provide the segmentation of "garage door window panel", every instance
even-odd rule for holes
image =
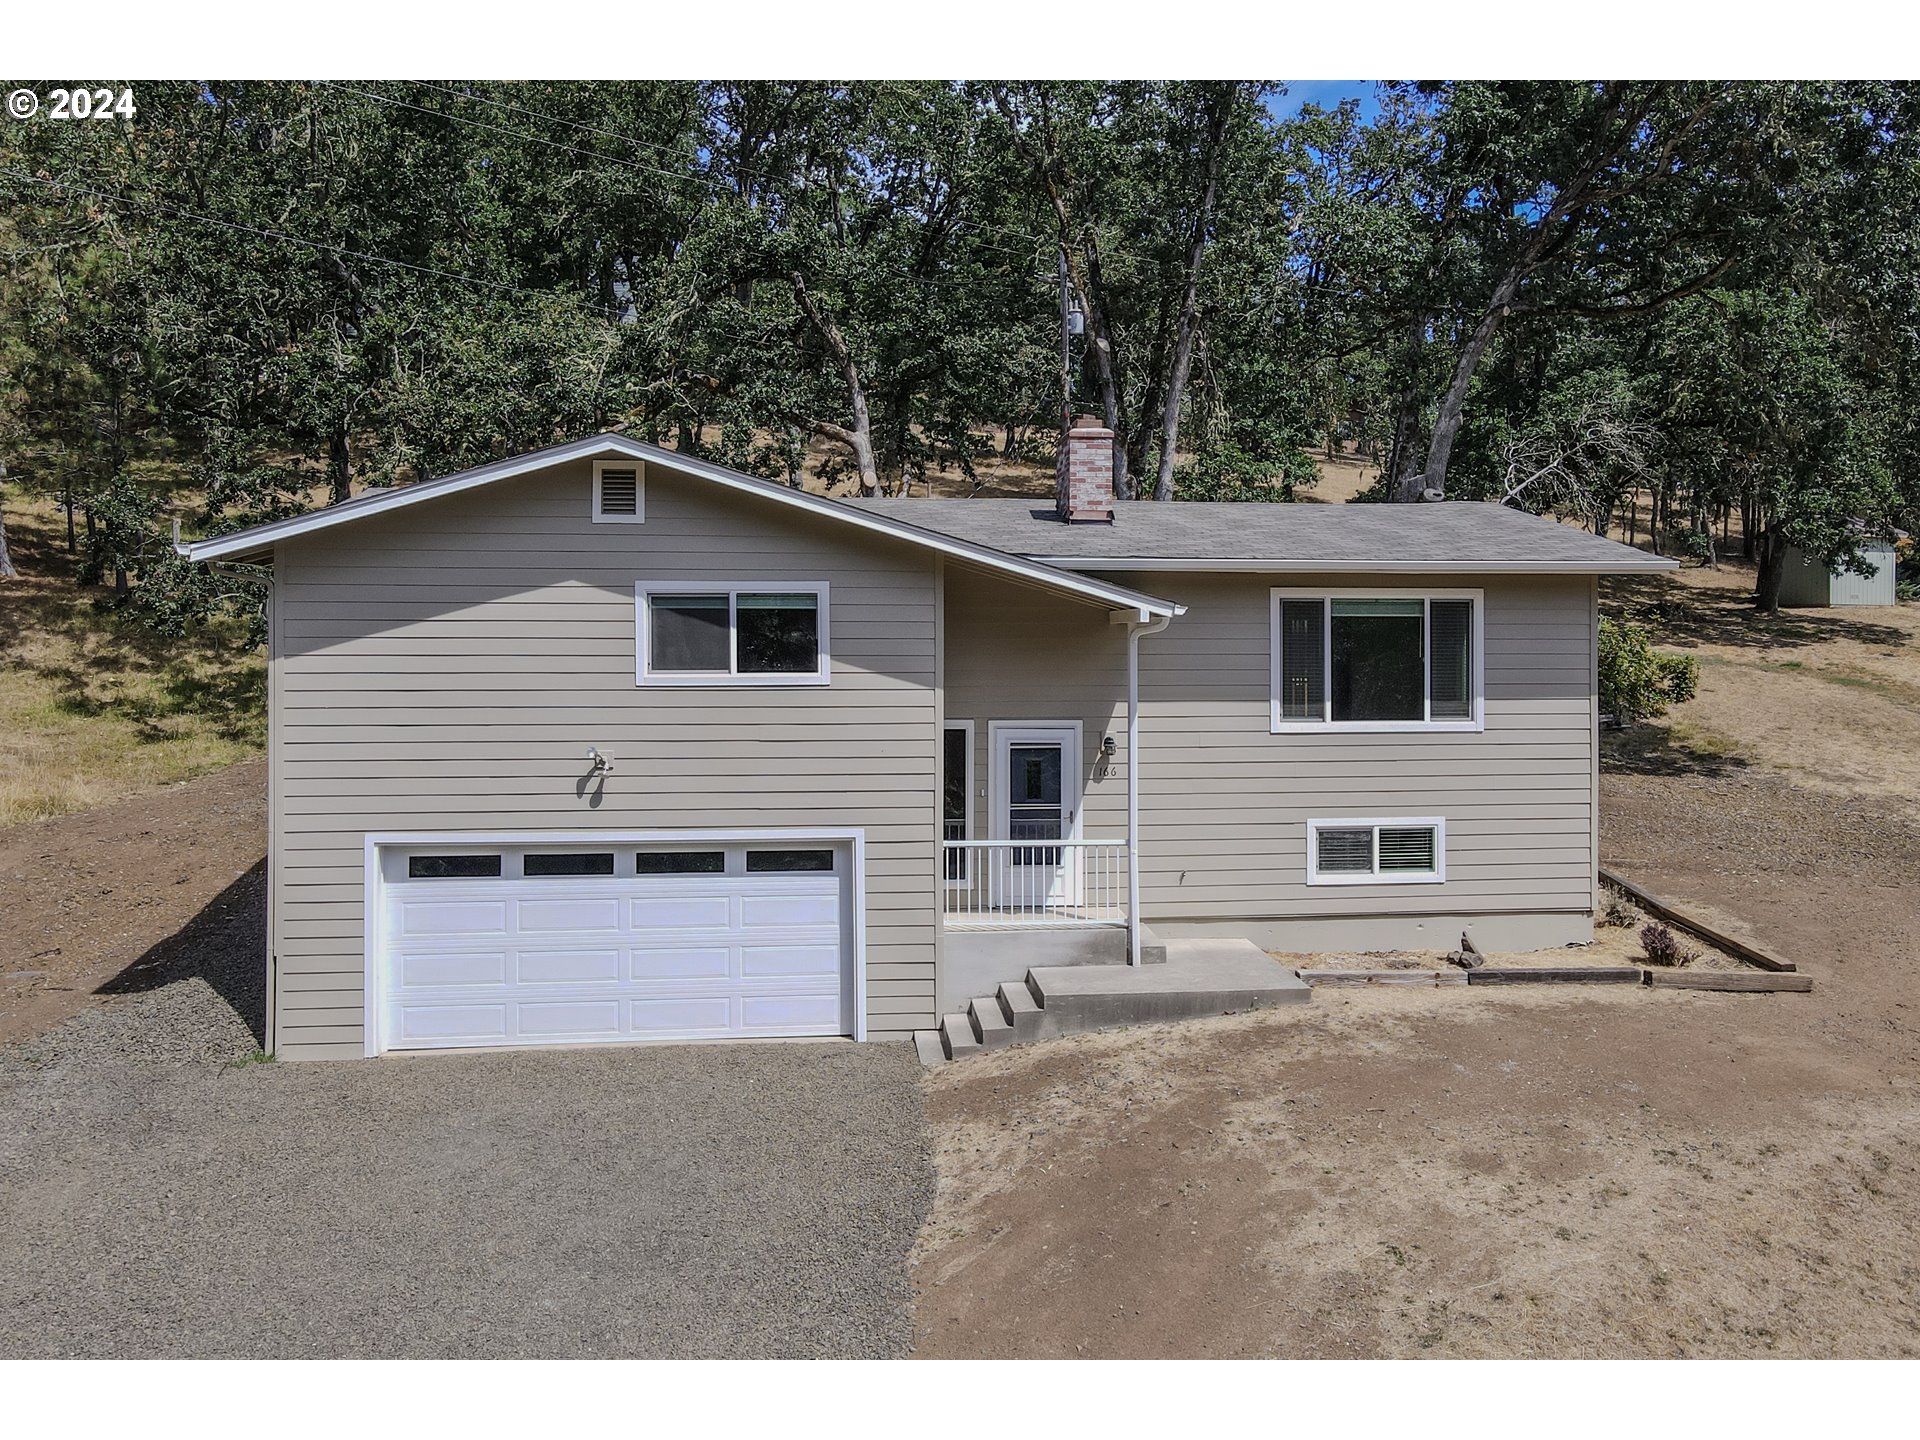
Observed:
[[[448,854],[421,854],[408,857],[406,878],[420,880],[448,880],[498,878],[503,872],[500,855]]]
[[[749,873],[792,872],[831,872],[834,868],[834,855],[831,849],[781,849],[777,850],[748,850],[746,858],[746,869]]]
[[[523,874],[529,878],[552,877],[611,876],[614,872],[614,855],[610,852],[591,853],[529,853],[523,857]]]
[[[725,870],[725,852],[718,850],[705,851],[638,852],[635,857],[635,870],[638,877],[707,874],[722,874]]]

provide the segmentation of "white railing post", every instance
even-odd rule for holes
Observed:
[[[1122,926],[1128,922],[1119,873],[1129,851],[1125,840],[944,840],[941,865],[947,928],[1028,928],[1074,926]]]

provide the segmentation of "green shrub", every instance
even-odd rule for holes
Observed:
[[[1697,657],[1653,650],[1646,628],[1630,621],[1603,618],[1600,623],[1599,678],[1601,709],[1625,723],[1664,715],[1670,706],[1692,699],[1698,690],[1698,664]]]

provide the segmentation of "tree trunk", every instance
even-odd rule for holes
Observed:
[[[1161,424],[1160,455],[1154,499],[1164,501],[1173,499],[1176,453],[1184,389],[1188,379],[1196,324],[1197,283],[1216,197],[1224,137],[1233,98],[1232,93],[1218,99],[1209,115],[1204,186],[1188,247],[1185,280]]]
[[[1777,525],[1768,525],[1758,537],[1758,567],[1756,603],[1759,610],[1770,615],[1778,614],[1780,606],[1780,594],[1783,587],[1787,541]]]
[[[790,277],[796,299],[834,358],[847,389],[853,424],[850,429],[831,422],[811,421],[813,430],[846,446],[854,456],[862,497],[878,496],[881,492],[867,398],[857,364],[843,335],[833,320],[820,309],[807,289],[801,274],[796,271]]]
[[[1110,335],[1103,317],[1095,320],[1094,342],[1089,348],[1095,360],[1095,372],[1101,400],[1104,427],[1113,431],[1113,469],[1115,497],[1124,500],[1134,498],[1126,451],[1126,437],[1119,384],[1113,360],[1113,348]]]
[[[17,572],[10,558],[6,534],[4,508],[5,499],[4,489],[7,473],[4,462],[0,460],[0,580],[13,579]]]
[[[1387,489],[1389,498],[1394,498],[1416,468],[1415,452],[1420,414],[1418,377],[1420,356],[1424,341],[1426,317],[1416,314],[1410,319],[1405,359],[1406,377],[1396,405],[1393,429],[1382,466],[1383,475],[1388,481]]]
[[[1441,401],[1418,490],[1412,488],[1411,477],[1404,478],[1393,498],[1400,501],[1419,500],[1422,490],[1444,494],[1447,469],[1451,452],[1463,421],[1465,400],[1473,377],[1517,293],[1524,271],[1517,265],[1504,276],[1462,352]]]
[[[335,418],[330,428],[328,466],[329,505],[337,505],[351,497],[350,453],[346,419],[343,415]]]
[[[786,484],[791,488],[799,490],[804,488],[804,436],[799,427],[789,424],[787,428],[789,441]]]
[[[75,498],[71,478],[65,484],[63,497],[66,525],[66,547],[70,556],[77,552],[76,518],[75,511]]]

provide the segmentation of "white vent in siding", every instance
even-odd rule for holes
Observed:
[[[641,523],[644,511],[644,471],[639,465],[628,462],[596,462],[594,468],[593,503],[593,520],[597,522],[622,523]]]
[[[1414,818],[1317,820],[1308,821],[1308,883],[1312,885],[1432,883],[1444,882],[1445,821],[1437,817]]]

